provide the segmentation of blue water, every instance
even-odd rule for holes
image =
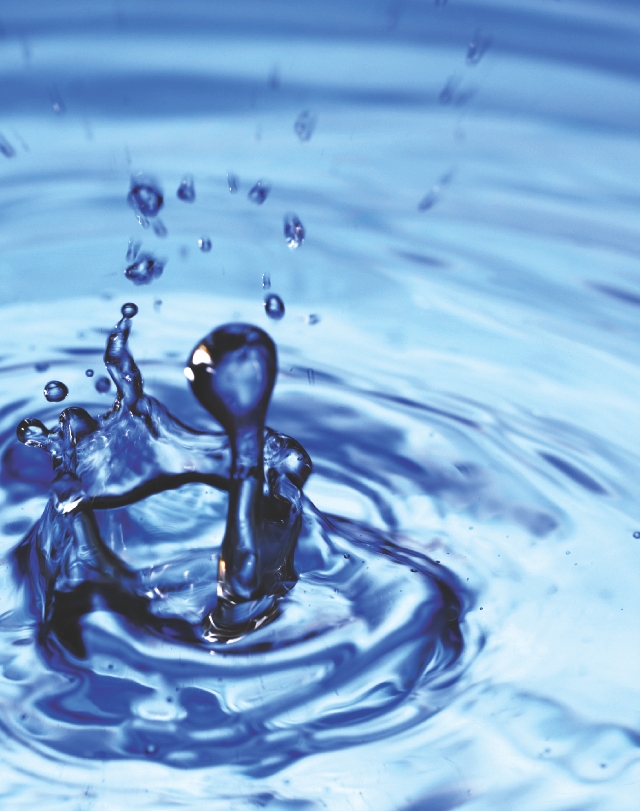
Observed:
[[[639,620],[640,347],[638,2],[557,0],[409,2],[53,3],[5,1],[0,9],[0,227],[1,387],[0,798],[10,809],[347,809],[383,811],[636,811],[640,775]],[[167,410],[159,445],[134,423],[102,434],[113,454],[97,457],[89,480],[109,489],[145,470],[134,467],[149,446],[161,470],[188,472],[209,453],[226,453],[225,436],[194,398],[183,370],[197,341],[220,324],[241,321],[266,329],[278,347],[279,371],[266,425],[301,442],[313,462],[294,561],[297,579],[267,624],[230,643],[188,641],[173,633],[178,614],[196,626],[213,582],[227,515],[227,495],[214,487],[192,484],[113,510],[95,510],[113,554],[158,589],[159,624],[141,629],[105,598],[83,617],[84,659],[41,634],[32,569],[17,570],[15,551],[47,515],[52,469],[46,453],[18,443],[15,427],[27,417],[53,427],[62,408],[82,407],[95,417],[109,412],[117,392],[97,390],[106,340],[127,301],[137,302],[130,343],[147,395]],[[140,221],[127,199],[139,176],[157,184],[163,207]],[[42,389],[53,380],[69,388],[64,402],[48,403]],[[285,225],[295,216],[304,227],[303,241],[291,251]],[[284,317],[271,319],[264,302],[272,294],[284,303]]]

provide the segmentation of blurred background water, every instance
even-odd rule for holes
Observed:
[[[0,238],[2,504],[1,677],[2,805],[12,809],[269,809],[620,811],[636,809],[640,783],[639,498],[640,447],[639,84],[640,5],[634,0],[511,0],[162,2],[3,1],[0,10]],[[47,380],[62,380],[70,390],[67,401],[99,413],[110,401],[84,372],[90,366],[100,378],[104,337],[127,299],[139,304],[131,343],[149,391],[192,424],[202,420],[183,381],[182,366],[196,339],[221,322],[242,319],[268,329],[280,349],[280,372],[268,423],[303,442],[315,464],[305,493],[378,567],[390,545],[441,567],[464,605],[461,656],[441,659],[438,684],[403,678],[408,662],[367,663],[358,677],[362,696],[391,684],[397,703],[364,726],[321,694],[304,730],[294,713],[273,718],[250,756],[252,735],[228,756],[171,764],[150,750],[114,758],[105,750],[70,751],[64,742],[91,702],[77,698],[57,727],[44,725],[34,697],[50,675],[17,608],[22,598],[9,564],[11,552],[43,511],[50,472],[15,444],[15,425],[27,415],[54,422],[60,409],[41,396]],[[141,227],[126,200],[132,174],[154,177],[163,190],[165,235]],[[165,266],[148,286],[135,286],[124,274],[129,239]],[[177,718],[147,710],[129,721],[161,737]],[[290,250],[283,227],[294,214],[306,229],[304,244]],[[258,701],[283,700],[292,684],[266,679]],[[135,676],[157,699],[169,681],[160,672],[142,677],[143,665]],[[399,606],[409,558],[397,558],[403,572],[384,581]],[[273,321],[262,306],[266,291],[282,298],[286,314]],[[195,200],[176,194],[186,175],[193,176]],[[369,643],[366,635],[350,640],[357,660]],[[162,653],[167,662],[190,657],[175,647]],[[106,726],[92,723],[92,741],[106,737]],[[201,687],[195,663],[189,689]],[[383,628],[370,616],[370,635]]]

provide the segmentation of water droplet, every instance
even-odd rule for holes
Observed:
[[[262,285],[263,289],[267,290],[271,288],[271,279],[269,275],[267,274],[263,274],[262,277]]]
[[[309,385],[314,385],[315,383],[315,373],[313,369],[309,368],[308,370],[307,368],[307,376]]]
[[[317,119],[315,115],[309,111],[305,110],[299,114],[294,124],[294,130],[301,142],[309,141],[315,129]]]
[[[94,375],[94,370],[92,369],[88,369],[85,371],[85,375],[89,378],[93,377]]]
[[[233,194],[238,192],[238,188],[239,182],[237,177],[231,173],[227,173],[227,180],[228,184],[229,192]]]
[[[145,753],[149,755],[152,755],[156,753],[158,749],[157,745],[153,744],[148,744],[145,748]]]
[[[159,312],[162,306],[163,302],[161,299],[156,299],[153,304],[155,312]]]
[[[320,316],[316,314],[309,314],[306,320],[309,325],[314,325],[320,322]]]
[[[38,362],[36,363],[35,364],[35,370],[38,372],[43,372],[48,370],[49,366],[49,364],[45,362]]]
[[[149,253],[143,253],[138,255],[135,261],[126,268],[124,272],[126,277],[132,281],[135,285],[145,285],[150,283],[155,279],[160,277],[163,273],[165,262],[158,259]]]
[[[264,306],[267,316],[275,320],[279,320],[285,315],[285,306],[281,298],[275,294],[271,294],[266,297],[264,301]]]
[[[126,255],[126,259],[129,263],[135,260],[140,250],[142,244],[140,241],[136,241],[129,238],[127,251]]]
[[[482,35],[478,29],[473,36],[469,44],[466,57],[466,61],[468,65],[473,66],[479,63],[491,44],[491,39]]]
[[[295,249],[304,243],[305,235],[305,229],[301,222],[295,214],[290,214],[285,217],[284,224],[284,234],[287,244],[290,249]]]
[[[167,229],[162,220],[158,217],[154,222],[152,227],[154,232],[157,236],[162,238],[166,237],[168,233]]]
[[[49,89],[52,107],[55,113],[59,115],[66,113],[66,106],[60,95],[58,90],[54,87]]]
[[[138,307],[135,303],[129,302],[122,305],[121,312],[122,315],[127,318],[131,318],[135,316],[138,312]]]
[[[251,201],[259,205],[263,204],[267,197],[270,191],[270,187],[262,184],[262,181],[258,181],[249,191],[248,196]]]
[[[100,393],[104,393],[108,392],[111,387],[111,379],[105,376],[101,376],[96,380],[95,385],[95,389]]]
[[[9,158],[13,158],[16,153],[14,148],[6,139],[1,133],[0,136],[0,151],[5,157]]]
[[[195,201],[195,193],[194,180],[191,175],[185,175],[181,181],[176,194],[180,200],[191,203]]]
[[[202,252],[210,252],[212,245],[211,240],[207,238],[200,238],[198,241],[198,246]]]
[[[633,533],[633,537],[636,539],[640,539],[640,531],[636,531]]]
[[[48,402],[59,402],[65,399],[69,393],[66,385],[62,382],[53,380],[47,383],[44,388],[44,395]]]
[[[141,224],[147,223],[146,217],[156,217],[163,205],[163,195],[158,185],[152,178],[139,174],[131,178],[130,190],[127,199],[128,204],[136,213],[139,216]]]
[[[570,551],[565,551],[567,552],[564,554],[569,555],[572,553]]]

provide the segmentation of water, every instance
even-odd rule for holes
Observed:
[[[99,5],[8,3],[2,6],[0,133],[2,364],[2,609],[0,613],[2,801],[9,808],[288,809],[636,811],[640,731],[637,573],[640,554],[638,398],[638,4],[634,2],[516,2],[211,4]],[[227,514],[227,493],[194,481],[131,504],[95,510],[101,533],[131,572],[155,574],[157,623],[139,629],[126,607],[108,603],[109,588],[82,620],[87,658],[39,637],[32,578],[17,576],[14,553],[46,511],[52,472],[47,453],[18,442],[15,428],[26,417],[53,428],[63,407],[103,418],[117,392],[98,394],[104,349],[122,304],[135,295],[137,307],[129,342],[154,419],[133,416],[99,427],[86,475],[113,494],[156,469],[191,477],[202,460],[225,467],[226,436],[193,396],[183,370],[197,342],[218,325],[241,321],[267,330],[277,347],[279,372],[265,424],[300,443],[312,459],[294,562],[298,582],[278,599],[278,617],[233,643],[181,641],[176,615],[196,623],[198,599],[215,581]],[[133,287],[123,272],[123,245],[128,238],[168,264],[151,287]],[[283,218],[293,210],[308,229],[303,249],[290,251],[282,237]],[[272,321],[264,310],[265,277],[286,303],[286,318]],[[149,183],[148,211],[126,204],[137,178]],[[70,391],[62,405],[45,401],[43,388],[56,379]],[[270,194],[261,206],[246,197],[260,177],[269,178]],[[198,195],[189,206],[173,194],[189,173]],[[306,140],[297,126],[304,111],[314,123]],[[205,233],[213,244],[208,254],[195,247]]]

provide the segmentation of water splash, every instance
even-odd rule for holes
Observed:
[[[462,585],[442,567],[353,522],[322,516],[300,492],[313,466],[297,440],[263,426],[276,375],[276,349],[269,336],[257,327],[239,323],[219,327],[197,344],[184,371],[197,399],[224,430],[194,431],[176,420],[157,400],[145,394],[141,374],[127,346],[135,305],[124,305],[122,318],[108,337],[104,360],[118,392],[112,407],[99,418],[76,406],[65,409],[52,430],[36,419],[24,419],[17,428],[21,443],[47,452],[55,469],[50,500],[41,518],[15,552],[16,574],[30,583],[27,610],[36,617],[42,659],[34,659],[20,696],[3,716],[14,736],[27,741],[36,722],[40,746],[79,758],[148,758],[184,768],[232,762],[241,751],[245,766],[274,772],[298,757],[296,743],[303,735],[315,751],[327,751],[368,736],[371,741],[417,724],[437,711],[435,703],[410,704],[416,685],[443,698],[465,667],[459,621],[469,600]],[[371,681],[371,662],[385,662],[384,682]],[[274,748],[271,729],[285,720],[285,731]],[[103,724],[109,712],[114,734],[94,731]],[[339,738],[322,733],[339,719]],[[178,509],[180,520],[167,526],[167,517]],[[80,694],[91,697],[79,714]],[[37,703],[31,700],[34,685],[39,684]],[[117,683],[118,703],[110,701]]]

